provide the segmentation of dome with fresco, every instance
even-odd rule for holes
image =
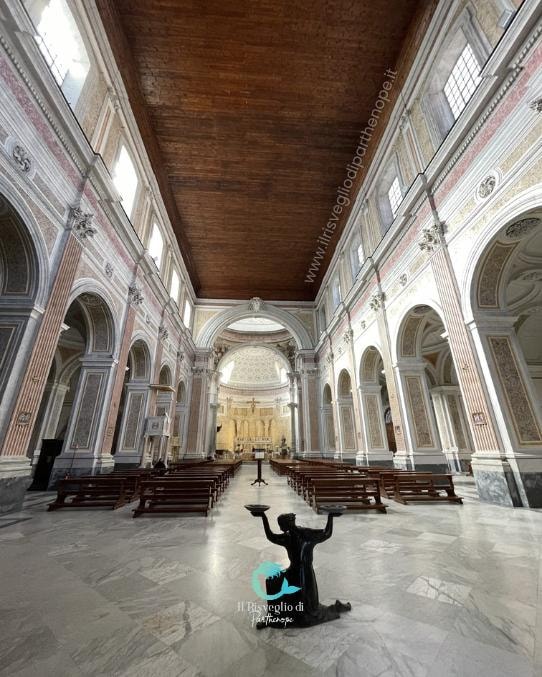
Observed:
[[[226,355],[220,365],[221,383],[228,386],[240,388],[271,387],[278,387],[288,384],[287,373],[288,367],[285,359],[272,349],[260,346],[248,346]]]

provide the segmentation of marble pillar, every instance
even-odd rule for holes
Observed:
[[[208,427],[208,421],[210,409],[209,404],[209,388],[212,372],[210,366],[211,350],[201,350],[196,353],[194,365],[192,369],[193,378],[188,423],[187,448],[185,458],[203,459],[206,455],[206,438]]]
[[[438,429],[443,451],[447,458],[450,468],[456,472],[468,472],[471,456],[471,448],[470,437],[465,417],[459,386],[449,385],[433,387],[431,393]]]
[[[486,376],[491,399],[494,403],[494,411],[503,442],[502,452],[478,451],[472,457],[472,466],[481,498],[501,504],[538,508],[542,507],[542,425],[537,404],[537,393],[533,383],[514,329],[515,317],[499,316],[480,316],[471,325],[472,335],[479,349],[481,366]],[[487,425],[487,420],[478,416],[472,421],[475,427]]]
[[[394,463],[393,455],[388,446],[381,391],[382,387],[376,384],[365,384],[358,387],[359,396],[361,403],[361,420],[365,452],[360,452],[358,456],[358,465],[393,467]]]
[[[108,402],[108,398],[114,378],[113,357],[90,353],[81,360],[81,369],[75,398],[62,452],[55,460],[51,474],[49,486],[55,488],[57,480],[67,474],[80,475],[111,472],[114,466],[114,460],[110,453],[102,448],[100,442],[102,429]]]
[[[52,287],[21,382],[13,411],[0,453],[0,512],[21,508],[26,488],[30,485],[31,461],[27,455],[48,375],[60,333],[82,248],[81,241],[70,231],[66,237],[64,248]]]
[[[446,457],[443,453],[429,392],[424,364],[416,360],[408,360],[404,359],[397,365],[403,396],[404,410],[409,452],[403,456],[398,453],[395,458],[396,465],[403,464],[403,468],[438,472],[449,472],[449,467]]]

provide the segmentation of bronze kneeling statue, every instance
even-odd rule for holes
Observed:
[[[332,537],[333,517],[342,515],[342,509],[338,506],[330,507],[325,529],[314,529],[297,526],[295,520],[295,514],[281,514],[277,521],[282,533],[275,533],[271,531],[265,511],[269,506],[246,506],[253,516],[261,517],[267,539],[271,542],[286,548],[291,565],[278,576],[266,578],[267,599],[282,599],[276,604],[268,604],[268,612],[266,620],[257,624],[258,629],[265,627],[307,627],[340,618],[340,613],[351,610],[351,604],[338,601],[328,606],[320,604],[316,579],[313,567],[313,551],[315,546]],[[288,592],[296,587],[296,592]],[[282,593],[288,593],[284,598]]]

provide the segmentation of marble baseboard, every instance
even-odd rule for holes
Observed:
[[[524,507],[537,508],[542,508],[542,473],[534,473],[522,472],[520,475],[526,497],[529,505]]]
[[[131,463],[121,462],[115,462],[114,470],[118,470],[135,469],[140,468],[140,463],[138,462]]]
[[[474,476],[479,497],[482,501],[499,505],[511,507],[522,507],[522,502],[514,475],[511,471],[497,471],[477,468],[475,465],[474,470]],[[542,486],[540,485],[539,491],[542,491]]]
[[[427,464],[423,463],[415,463],[412,469],[419,472],[430,472],[438,474],[449,473],[450,471],[449,464],[445,463]]]
[[[104,467],[101,472],[97,472],[94,466],[88,466],[84,467],[78,466],[79,467],[65,468],[53,468],[50,478],[48,487],[48,491],[55,490],[59,479],[63,479],[67,474],[73,477],[86,476],[84,475],[107,474],[113,471],[113,467]]]
[[[393,468],[395,467],[393,459],[374,459],[369,455],[367,458],[367,464],[369,467],[374,466],[378,467]]]
[[[25,496],[27,490],[32,481],[30,474],[28,476],[6,477],[0,479],[0,513],[4,513],[8,512],[21,510]]]

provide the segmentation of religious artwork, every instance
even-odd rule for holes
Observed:
[[[488,253],[479,277],[477,293],[478,305],[482,308],[494,308],[498,307],[498,291],[502,272],[506,263],[516,246],[515,244],[509,245],[503,244],[496,242]]]
[[[430,448],[434,446],[423,390],[422,379],[418,376],[407,376],[405,379],[406,389],[415,433],[416,443],[419,448]]]
[[[32,161],[28,153],[25,148],[20,145],[15,145],[12,151],[12,155],[13,159],[21,171],[25,173],[29,172],[32,166]]]
[[[496,177],[493,175],[488,175],[480,184],[478,188],[478,192],[479,196],[483,199],[487,198],[493,191],[496,185]]]
[[[518,367],[510,340],[507,336],[490,336],[488,340],[497,370],[513,421],[518,440],[522,444],[539,444],[542,440],[542,435],[535,417],[531,402]]]
[[[333,518],[342,515],[344,506],[329,506],[323,509],[329,513],[325,529],[315,529],[297,526],[294,514],[280,514],[277,520],[281,533],[274,533],[271,529],[265,511],[270,507],[263,505],[245,505],[253,516],[262,518],[265,535],[270,542],[286,549],[291,564],[284,571],[279,568],[272,570],[266,581],[266,590],[265,599],[274,600],[284,595],[288,595],[288,610],[284,611],[284,604],[268,605],[268,613],[264,620],[255,625],[259,629],[270,627],[282,628],[289,627],[307,627],[338,619],[341,613],[351,610],[351,603],[344,604],[337,599],[333,605],[320,605],[317,582],[313,566],[313,552],[316,545],[331,538],[333,529]]]

